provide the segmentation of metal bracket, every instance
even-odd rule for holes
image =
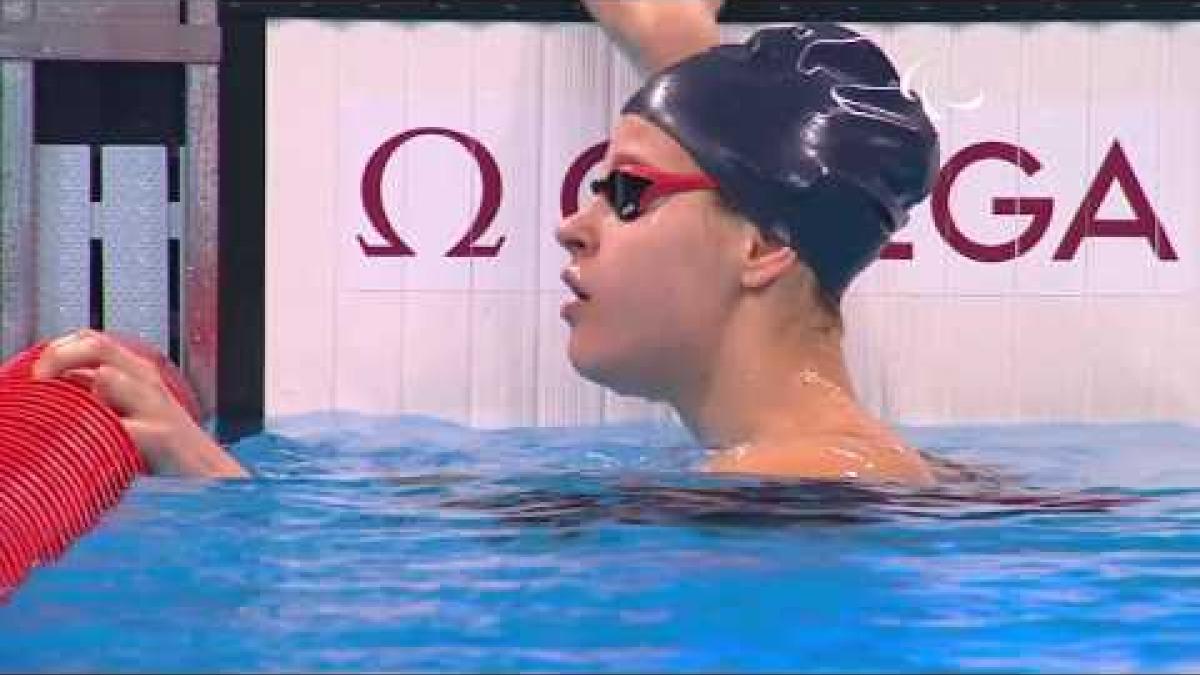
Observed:
[[[37,60],[92,60],[215,64],[220,62],[221,46],[221,31],[217,26],[154,24],[106,20],[97,22],[42,21],[11,23],[0,23],[0,59]]]

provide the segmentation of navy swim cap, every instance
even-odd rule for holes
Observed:
[[[867,38],[837,25],[816,23],[758,30],[744,45],[720,45],[658,72],[625,104],[622,113],[642,116],[675,138],[717,183],[729,205],[767,231],[781,237],[800,253],[815,273],[824,293],[835,303],[854,277],[876,258],[892,233],[907,222],[909,208],[927,197],[940,166],[937,134],[916,96],[901,90],[896,70],[881,50]]]

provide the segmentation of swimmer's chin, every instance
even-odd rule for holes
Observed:
[[[663,402],[666,398],[640,378],[628,372],[633,369],[581,358],[572,350],[568,350],[568,359],[575,371],[583,378],[594,384],[601,386],[620,396],[641,398],[653,402]]]

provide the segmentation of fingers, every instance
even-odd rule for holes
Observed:
[[[150,398],[155,395],[155,391],[145,386],[145,384],[133,378],[124,371],[115,367],[106,365],[96,368],[92,374],[92,392],[122,417],[134,416],[145,409],[154,401]]]
[[[95,370],[88,368],[66,370],[58,377],[76,384],[87,390],[92,390],[94,386],[95,376]]]
[[[146,460],[152,473],[194,476],[227,477],[248,475],[238,462],[210,439],[181,405],[175,389],[186,389],[186,383],[172,384],[165,357],[149,348],[143,350],[137,342],[89,330],[82,330],[47,344],[32,369],[35,378],[62,378],[84,386],[120,417],[121,423]]]
[[[157,372],[151,364],[129,352],[114,340],[100,332],[84,329],[49,343],[33,367],[32,373],[35,378],[48,378],[57,377],[75,369],[94,369],[106,366],[118,369],[133,377],[147,381],[154,381]]]

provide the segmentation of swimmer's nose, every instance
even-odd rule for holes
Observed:
[[[563,219],[556,230],[556,241],[574,258],[585,256],[593,252],[596,246],[597,239],[594,227],[590,226],[588,213],[591,208],[583,208],[574,214]]]

